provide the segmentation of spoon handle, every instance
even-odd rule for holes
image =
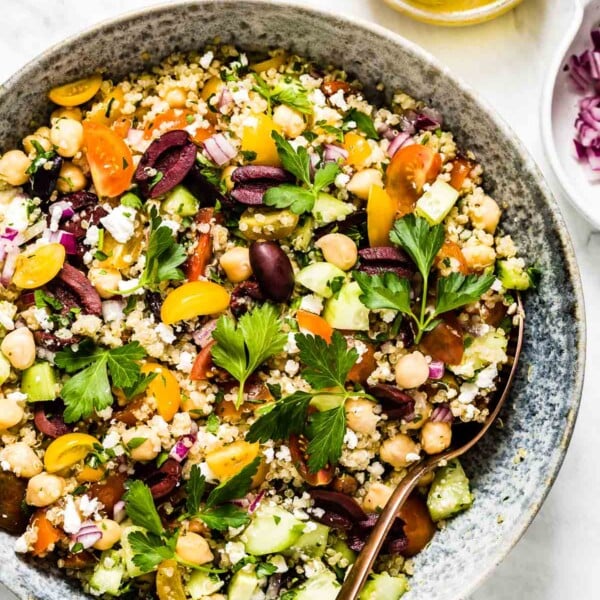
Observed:
[[[411,468],[396,488],[381,513],[363,549],[358,556],[343,584],[336,600],[356,600],[371,570],[373,564],[383,544],[385,539],[397,516],[399,510],[417,484],[421,477],[436,465],[438,461],[428,461],[417,464]]]

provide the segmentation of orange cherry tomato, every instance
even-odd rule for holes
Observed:
[[[360,356],[359,361],[355,363],[348,374],[347,381],[364,385],[369,377],[377,367],[377,362],[375,359],[375,349],[374,345],[367,342],[361,342],[366,347],[366,351]]]
[[[128,474],[118,473],[108,475],[107,480],[93,483],[88,490],[88,495],[93,498],[97,498],[104,506],[105,510],[108,514],[112,514],[115,504],[121,499],[125,492],[125,483]]]
[[[61,535],[60,530],[50,523],[43,510],[38,510],[34,515],[32,521],[32,525],[37,531],[37,538],[33,546],[33,554],[36,556],[43,556],[52,550],[54,544],[60,539]]]
[[[369,191],[367,206],[367,227],[369,243],[370,247],[391,246],[389,235],[397,214],[397,202],[391,198],[384,188],[376,185],[372,185]]]
[[[436,531],[436,527],[431,518],[425,502],[419,494],[414,492],[407,499],[397,515],[404,521],[404,532],[408,541],[408,546],[401,554],[406,557],[411,557],[419,553],[431,540]]]
[[[438,264],[447,259],[452,259],[457,262],[457,269],[461,274],[466,275],[469,273],[469,268],[465,258],[458,244],[449,240],[445,240],[436,258]]]
[[[254,64],[250,66],[250,70],[258,73],[267,71],[271,69],[275,69],[278,70],[280,66],[284,64],[287,59],[287,54],[280,54],[276,56]]]
[[[345,93],[349,92],[352,88],[347,82],[338,80],[324,82],[321,86],[321,90],[326,96],[330,96],[336,93],[341,90]]]
[[[459,326],[442,320],[432,331],[427,333],[423,338],[420,345],[423,350],[435,360],[441,361],[447,364],[454,365],[460,364],[464,351],[464,341],[462,332]]]
[[[121,137],[107,126],[89,121],[83,121],[84,135],[84,145],[95,188],[101,196],[115,197],[125,191],[130,185],[134,171],[133,159],[130,150]]]
[[[385,187],[390,197],[397,202],[399,217],[414,211],[416,202],[423,192],[423,185],[433,182],[441,170],[442,162],[441,156],[428,147],[418,144],[413,144],[397,151],[386,171]]]
[[[272,132],[276,131],[281,134],[281,128],[269,115],[255,113],[251,115],[245,120],[242,131],[241,142],[241,151],[255,152],[256,156],[251,162],[259,165],[282,166],[275,142],[272,138]]]
[[[113,122],[111,129],[118,135],[122,138],[126,137],[132,125],[131,120],[125,117],[121,117]]]
[[[89,77],[83,78],[55,88],[51,89],[48,95],[50,100],[58,105],[66,107],[72,107],[80,105],[92,99],[100,88],[102,81],[102,77],[96,74]]]
[[[474,167],[474,163],[468,159],[459,156],[453,163],[451,174],[450,185],[457,190],[461,189],[465,180],[473,168]]]
[[[77,481],[81,483],[90,482],[98,482],[103,478],[105,473],[105,468],[101,467],[94,468],[85,464],[82,469],[76,476]]]
[[[146,395],[154,397],[157,405],[157,412],[165,421],[170,422],[178,411],[181,404],[181,393],[179,383],[171,371],[165,367],[156,363],[146,363],[141,368],[141,372],[146,375],[151,374],[156,375],[146,389]]]
[[[171,291],[165,299],[161,308],[161,319],[166,324],[172,324],[182,320],[188,320],[203,315],[216,314],[225,310],[229,306],[230,294],[222,285],[209,281],[194,281],[185,283]]]
[[[198,118],[191,110],[176,108],[171,108],[155,117],[144,129],[144,139],[151,139],[157,131],[164,133],[168,131],[184,129],[193,123]],[[191,137],[194,142],[200,143],[215,133],[214,127],[210,125],[205,128],[199,126]]]
[[[348,153],[346,164],[353,166],[358,169],[362,169],[371,155],[371,148],[366,138],[353,131],[351,131],[345,134],[343,146]]]
[[[189,259],[187,263],[187,271],[186,273],[188,281],[196,281],[205,274],[206,267],[212,258],[212,238],[210,232],[205,233],[200,233],[198,237],[198,242],[194,253]],[[214,214],[214,208],[201,208],[196,216],[196,222],[199,224],[209,224]]]
[[[213,367],[211,348],[215,343],[214,339],[207,343],[198,354],[192,367],[190,374],[190,379],[193,381],[203,381],[208,379]]]
[[[304,310],[298,310],[296,316],[297,321],[301,330],[304,330],[309,332],[316,336],[319,336],[329,343],[333,334],[333,328],[320,316]]]
[[[306,452],[308,441],[304,436],[292,434],[289,439],[289,448],[293,464],[302,478],[311,486],[324,486],[329,484],[333,480],[335,468],[331,465],[328,465],[315,473],[310,471],[308,465],[308,456]]]

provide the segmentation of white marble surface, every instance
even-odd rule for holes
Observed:
[[[600,556],[600,512],[596,508],[600,495],[600,480],[596,459],[600,451],[600,387],[592,381],[594,368],[600,359],[600,277],[596,261],[600,260],[600,239],[562,197],[543,154],[539,130],[539,103],[542,86],[550,58],[571,17],[574,0],[527,0],[515,11],[491,23],[466,29],[450,30],[419,24],[393,12],[379,0],[305,0],[304,5],[326,6],[332,10],[361,17],[386,26],[421,45],[447,64],[495,107],[517,132],[545,172],[560,202],[574,241],[583,279],[588,315],[588,375],[581,411],[572,444],[559,478],[539,515],[518,546],[476,594],[473,600],[590,600],[598,597],[596,579]],[[49,46],[89,26],[128,10],[153,4],[147,0],[55,0],[48,2],[37,0],[1,0],[2,26],[0,30],[0,81],[4,80],[21,66]],[[0,590],[0,600],[9,599],[9,594]]]

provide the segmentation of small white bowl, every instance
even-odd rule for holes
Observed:
[[[590,30],[600,23],[600,0],[576,0],[573,20],[558,51],[549,71],[549,76],[544,89],[542,109],[542,135],[545,151],[555,174],[570,201],[575,207],[595,228],[600,229],[600,174],[594,174],[589,167],[577,160],[574,151],[573,139],[575,134],[575,122],[578,112],[578,103],[582,97],[569,82],[569,75],[563,68],[572,54],[579,54],[591,46]]]

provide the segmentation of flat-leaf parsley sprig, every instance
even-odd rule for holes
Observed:
[[[300,351],[299,357],[304,366],[302,376],[312,388],[311,392],[298,391],[274,404],[272,409],[252,424],[246,438],[250,442],[286,439],[295,434],[305,434],[309,440],[307,449],[309,470],[314,473],[329,464],[336,464],[341,455],[346,428],[345,403],[347,399],[358,396],[373,399],[362,391],[346,390],[346,382],[350,371],[359,358],[358,352],[353,348],[348,348],[346,340],[339,332],[335,331],[329,344],[322,337],[296,333],[295,339]],[[339,404],[331,409],[309,415],[309,405],[314,398],[323,397],[339,397]]]
[[[478,300],[491,286],[495,278],[491,271],[480,275],[464,275],[452,272],[448,277],[438,277],[434,309],[428,308],[429,279],[432,265],[444,242],[445,236],[443,224],[431,225],[424,219],[410,214],[396,221],[390,236],[391,241],[404,249],[411,257],[422,277],[423,287],[421,294],[420,308],[415,312],[412,306],[410,281],[393,273],[371,276],[365,273],[357,272],[353,274],[362,291],[361,302],[371,309],[389,309],[398,311],[412,319],[417,327],[415,343],[419,343],[423,334],[432,329],[438,324],[440,315]]]

